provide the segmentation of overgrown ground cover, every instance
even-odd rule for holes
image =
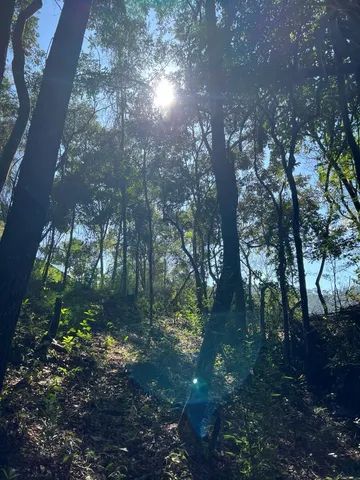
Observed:
[[[185,437],[179,438],[177,424],[181,411],[181,400],[186,397],[186,382],[190,381],[199,338],[191,322],[178,316],[176,320],[167,318],[157,322],[152,339],[148,340],[145,328],[138,325],[115,330],[111,334],[91,333],[69,347],[65,336],[66,351],[50,350],[46,361],[36,359],[31,355],[10,372],[8,384],[1,399],[0,450],[1,474],[4,479],[208,479],[360,479],[360,421],[348,411],[331,402],[331,395],[320,397],[309,389],[304,376],[296,372],[290,373],[281,368],[280,351],[275,343],[258,356],[245,381],[223,400],[221,431],[216,449],[211,455],[196,455]]]

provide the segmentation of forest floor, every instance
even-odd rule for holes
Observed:
[[[73,480],[132,479],[142,480],[161,479],[255,479],[259,480],[302,479],[322,479],[331,480],[360,479],[360,419],[348,416],[332,406],[315,398],[308,389],[304,377],[284,374],[269,355],[262,355],[241,387],[223,403],[221,435],[215,452],[207,458],[196,456],[184,439],[179,437],[177,425],[181,410],[181,400],[187,396],[179,376],[190,378],[198,340],[182,329],[180,336],[171,322],[163,322],[157,328],[156,341],[147,342],[139,332],[113,335],[94,334],[84,347],[65,352],[50,351],[46,361],[33,360],[30,369],[28,365],[10,371],[7,386],[0,402],[0,479],[42,480],[49,479]],[[167,370],[169,364],[173,366],[172,377]]]

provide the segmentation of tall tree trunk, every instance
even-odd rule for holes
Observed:
[[[123,229],[122,234],[123,234],[122,257],[122,267],[121,288],[121,293],[123,297],[126,297],[128,290],[128,252],[127,217],[127,197],[126,184],[122,190],[122,221]]]
[[[304,263],[303,248],[301,234],[301,222],[300,207],[296,182],[294,176],[294,169],[296,164],[295,153],[296,145],[298,134],[298,127],[293,105],[290,106],[293,108],[292,114],[291,135],[288,160],[284,146],[275,133],[275,124],[273,118],[271,127],[272,131],[272,136],[275,143],[279,150],[282,166],[290,189],[292,205],[292,228],[295,246],[300,296],[304,336],[305,358],[306,368],[310,374],[311,365],[312,345],[312,335],[309,312],[305,270]],[[292,104],[292,95],[289,96]]]
[[[100,264],[100,286],[102,290],[104,286],[104,227],[105,226],[101,225],[100,232],[99,248]]]
[[[51,260],[55,244],[55,232],[56,230],[54,225],[52,225],[51,230],[51,235],[49,244],[48,248],[48,252],[44,268],[42,275],[42,286],[44,287],[46,284],[48,276],[49,270],[51,264]]]
[[[12,66],[13,75],[19,101],[19,105],[17,117],[9,138],[4,147],[0,159],[0,193],[4,185],[13,160],[22,138],[30,115],[30,100],[25,80],[25,51],[23,45],[23,35],[27,20],[37,11],[42,7],[42,0],[34,0],[31,4],[21,11],[15,25],[12,40],[14,55]]]
[[[153,246],[153,215],[149,197],[148,188],[147,176],[146,153],[144,148],[143,157],[143,185],[147,215],[148,227],[149,231],[148,248],[149,277],[149,318],[150,328],[153,324],[154,302],[154,274],[153,269],[154,269]]]
[[[0,87],[3,80],[5,69],[7,52],[10,39],[11,28],[11,24],[15,8],[15,0],[1,0],[0,5]]]
[[[267,192],[271,199],[275,209],[277,218],[277,223],[278,243],[277,247],[278,253],[278,264],[277,273],[280,287],[283,322],[284,340],[284,356],[287,363],[290,363],[290,328],[289,313],[288,292],[288,288],[286,274],[287,265],[286,258],[286,251],[285,246],[286,236],[284,226],[283,191],[286,183],[284,182],[278,194],[278,201],[276,198],[271,188],[267,185],[258,172],[257,157],[257,150],[256,141],[257,135],[255,135],[254,162],[254,167],[256,176],[262,186]]]
[[[238,195],[234,165],[227,155],[225,140],[224,116],[222,100],[223,74],[223,58],[222,45],[217,26],[215,0],[206,0],[205,7],[208,56],[208,92],[210,104],[212,140],[211,160],[216,184],[217,198],[221,222],[221,229],[223,244],[223,263],[220,278],[218,282],[211,314],[206,326],[196,368],[196,380],[194,384],[188,401],[185,406],[180,425],[187,419],[194,433],[201,438],[206,434],[204,424],[208,415],[209,401],[209,394],[211,387],[215,360],[220,346],[239,277],[240,258],[239,253],[239,240],[237,228],[237,215]]]
[[[360,187],[360,148],[354,135],[349,115],[346,88],[345,76],[342,72],[343,63],[343,59],[339,44],[341,41],[341,35],[338,24],[338,20],[335,16],[331,22],[331,27],[334,45],[335,61],[337,72],[337,80],[340,110],[343,122],[345,135],[353,158],[355,169],[358,187]]]
[[[111,282],[111,287],[114,288],[117,274],[118,266],[119,250],[120,246],[121,232],[122,234],[121,221],[118,228],[118,230],[117,237],[114,254],[114,261],[112,273]]]
[[[135,256],[135,287],[134,291],[135,299],[137,299],[139,292],[140,272],[140,236],[138,232],[137,234],[137,238]]]
[[[179,223],[170,217],[167,216],[163,218],[175,227],[178,232],[180,236],[181,243],[181,247],[183,251],[188,258],[194,273],[197,304],[198,309],[201,314],[205,312],[204,298],[206,298],[206,287],[203,283],[198,265],[193,255],[189,250],[186,244],[184,231]]]
[[[95,280],[96,271],[100,260],[100,256],[101,256],[100,252],[99,252],[95,262],[91,271],[91,273],[89,279],[88,284],[87,284],[89,288],[92,288],[94,280]]]
[[[27,143],[14,196],[13,203],[8,214],[6,226],[0,244],[0,390],[3,383],[10,348],[22,302],[41,238],[46,219],[56,166],[56,162],[64,126],[66,114],[91,5],[91,0],[65,0],[44,73],[37,102],[30,127]]]
[[[64,264],[64,269],[62,283],[62,290],[64,291],[66,287],[68,278],[68,271],[70,263],[72,245],[73,241],[73,236],[75,224],[75,207],[73,207],[72,212],[70,228],[69,241],[67,247]]]
[[[306,281],[301,233],[301,227],[300,208],[296,183],[294,178],[293,171],[295,164],[295,160],[293,151],[291,151],[288,165],[285,166],[286,174],[290,189],[292,202],[292,227],[294,239],[298,272],[302,317],[304,332],[305,355],[309,366],[311,361],[310,357],[312,349],[311,346],[311,329],[308,305],[308,299]]]
[[[266,292],[269,287],[269,283],[266,283],[261,286],[260,291],[260,317],[259,321],[260,327],[260,335],[262,342],[264,346],[266,342],[266,321],[265,317],[266,297]]]
[[[284,341],[284,355],[286,363],[289,364],[291,359],[290,348],[290,329],[289,312],[288,291],[288,287],[286,275],[286,270],[287,266],[285,248],[285,237],[283,215],[283,209],[282,200],[280,200],[277,211],[278,223],[278,258],[279,262],[278,267],[278,276],[280,287],[281,299],[281,303],[283,319]]]
[[[320,283],[324,268],[327,257],[327,253],[323,253],[321,261],[320,267],[315,283],[319,299],[323,309],[325,316],[327,316],[329,312],[328,309],[325,299],[322,292],[321,285]]]

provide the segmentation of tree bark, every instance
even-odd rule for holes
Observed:
[[[66,287],[68,278],[68,271],[70,263],[72,245],[73,241],[73,236],[75,224],[75,207],[73,207],[72,212],[71,220],[70,229],[69,241],[67,246],[64,264],[64,269],[62,283],[62,291],[64,291]]]
[[[37,12],[42,6],[42,0],[34,0],[30,5],[20,12],[19,16],[15,24],[12,40],[14,55],[12,66],[14,80],[19,102],[18,114],[10,135],[3,149],[0,159],[0,193],[3,188],[14,157],[18,148],[27,125],[30,113],[30,100],[25,78],[25,53],[23,45],[23,35],[27,20]]]
[[[278,243],[277,247],[278,253],[278,262],[277,274],[280,287],[283,322],[284,338],[284,355],[286,363],[290,363],[290,328],[289,315],[288,288],[286,274],[287,265],[286,258],[285,242],[284,219],[283,202],[282,197],[285,184],[284,182],[278,194],[279,198],[277,202],[274,194],[270,188],[261,177],[258,171],[256,148],[255,146],[255,156],[254,167],[256,176],[262,186],[268,193],[273,203],[277,217],[277,223]]]
[[[179,223],[168,216],[163,219],[168,221],[172,225],[173,225],[178,232],[180,236],[181,243],[181,247],[183,251],[188,258],[194,273],[195,281],[196,294],[197,304],[198,309],[201,314],[205,312],[204,298],[206,298],[206,286],[204,286],[197,262],[196,262],[193,254],[189,250],[186,245],[184,232],[182,228]]]
[[[238,194],[234,166],[226,153],[223,103],[221,95],[224,77],[223,72],[223,58],[222,45],[217,26],[215,0],[206,0],[205,7],[208,56],[208,92],[210,104],[212,143],[211,160],[215,179],[221,226],[223,245],[223,265],[216,291],[212,311],[206,327],[198,359],[196,370],[196,381],[192,387],[189,399],[186,404],[179,427],[187,420],[194,434],[199,438],[203,438],[206,433],[206,420],[208,416],[209,400],[215,360],[222,340],[237,284],[239,280],[240,257],[239,252],[239,240],[237,228],[237,216]],[[245,310],[239,313],[245,315]]]
[[[0,87],[3,80],[5,70],[7,53],[9,42],[10,40],[11,24],[15,8],[15,0],[2,0],[0,3]]]
[[[69,101],[91,5],[91,0],[65,0],[44,73],[37,102],[30,127],[23,160],[20,169],[19,177],[14,194],[14,200],[8,214],[6,226],[0,245],[0,390],[3,384],[9,352],[16,326],[21,305],[34,262],[46,219],[56,166],[57,157],[62,135]]]
[[[296,183],[294,178],[293,171],[295,164],[295,160],[293,150],[290,153],[289,163],[284,166],[290,189],[292,201],[292,227],[293,231],[296,255],[301,305],[302,317],[304,332],[304,336],[305,354],[307,361],[310,361],[311,349],[311,331],[306,281],[301,233],[301,227],[300,208]]]
[[[340,33],[337,18],[334,18],[331,23],[332,34],[333,38],[335,58],[335,63],[336,67],[340,109],[343,122],[345,135],[351,152],[354,163],[358,187],[360,187],[360,148],[354,135],[349,115],[346,91],[346,86],[344,73],[342,73],[343,59],[339,46],[339,37]]]
[[[123,235],[122,256],[122,267],[121,288],[121,293],[123,297],[126,297],[128,290],[128,252],[127,219],[127,196],[126,185],[122,190],[122,220],[123,232],[122,230]]]
[[[42,286],[45,287],[47,281],[49,270],[51,264],[51,260],[54,248],[55,242],[55,230],[56,230],[54,225],[52,225],[51,230],[51,235],[49,244],[48,248],[48,252],[44,268],[42,275]]]
[[[147,212],[147,217],[149,233],[148,244],[148,253],[149,275],[149,319],[150,327],[154,326],[153,325],[154,303],[154,269],[153,246],[153,216],[149,197],[148,190],[147,173],[146,156],[146,152],[144,148],[143,157],[143,184],[145,200],[145,204]]]
[[[112,272],[111,283],[111,287],[114,288],[117,274],[118,264],[119,252],[122,229],[121,226],[121,221],[118,228],[118,230],[116,242],[114,254],[114,262]]]
[[[322,256],[320,267],[317,277],[315,282],[319,299],[323,309],[325,316],[327,316],[329,312],[328,313],[328,308],[324,297],[322,291],[321,287],[320,282],[323,272],[325,264],[327,258],[327,254],[325,252]]]

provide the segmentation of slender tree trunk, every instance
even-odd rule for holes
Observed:
[[[100,286],[102,290],[104,286],[104,260],[103,256],[104,252],[104,227],[105,226],[101,225],[100,232],[99,248],[100,264]]]
[[[11,24],[15,8],[15,0],[1,0],[0,5],[0,87],[3,80],[5,69],[7,52],[10,39],[11,28]]]
[[[55,232],[56,230],[54,225],[52,225],[51,230],[51,235],[49,244],[48,248],[48,252],[43,272],[42,277],[42,286],[44,287],[46,284],[47,280],[53,252],[55,244]]]
[[[266,323],[265,316],[266,296],[266,292],[269,287],[269,285],[264,283],[261,287],[260,292],[260,322],[259,320],[260,326],[260,335],[262,340],[262,344],[265,345],[266,341]]]
[[[204,298],[204,289],[206,288],[203,283],[198,266],[193,254],[189,250],[186,244],[184,231],[178,222],[169,217],[165,217],[164,219],[174,226],[178,232],[180,236],[181,243],[181,247],[183,251],[188,258],[194,273],[197,304],[198,309],[200,313],[205,313]]]
[[[292,153],[290,156],[289,165],[286,166],[286,173],[291,193],[292,203],[292,225],[296,254],[301,304],[302,317],[304,330],[305,353],[307,361],[311,361],[310,356],[312,348],[311,347],[311,329],[308,305],[308,299],[306,281],[301,233],[301,228],[300,209],[297,188],[293,173],[293,169],[295,164],[295,160]]]
[[[198,359],[196,370],[196,381],[193,385],[189,399],[185,406],[180,425],[187,419],[194,433],[201,438],[206,434],[206,420],[208,415],[209,401],[209,394],[211,387],[215,360],[220,346],[239,277],[240,258],[239,253],[239,240],[237,228],[237,214],[238,196],[235,172],[233,164],[227,155],[225,140],[224,114],[221,94],[223,85],[223,59],[222,44],[216,23],[215,0],[206,0],[205,4],[208,54],[208,92],[210,104],[212,140],[211,160],[216,183],[217,197],[221,222],[221,228],[223,244],[223,265],[216,291],[212,311],[206,327]]]
[[[328,308],[324,297],[322,291],[320,283],[324,268],[327,257],[327,253],[323,253],[322,257],[319,271],[315,282],[319,299],[323,309],[325,316],[328,316]]]
[[[154,266],[153,249],[153,217],[152,210],[149,197],[148,188],[147,176],[146,153],[144,148],[143,157],[143,186],[144,190],[145,202],[147,213],[147,217],[149,233],[148,248],[149,277],[149,318],[150,328],[153,324],[154,302],[154,274],[153,270]]]
[[[122,267],[121,290],[122,297],[126,297],[128,290],[127,282],[128,280],[128,252],[127,219],[127,197],[126,184],[122,190],[122,222],[123,228],[122,235],[123,233],[122,256]]]
[[[289,315],[288,292],[288,288],[286,274],[287,263],[286,260],[286,251],[285,246],[286,236],[284,228],[284,215],[282,195],[285,184],[284,182],[278,194],[279,198],[278,201],[271,189],[261,177],[258,171],[257,160],[256,137],[255,135],[254,166],[256,176],[262,186],[268,193],[273,203],[276,212],[277,218],[278,243],[277,247],[278,253],[278,262],[279,260],[277,271],[280,288],[283,321],[284,341],[284,355],[286,363],[290,363],[290,326]]]
[[[24,71],[25,63],[25,53],[23,45],[23,35],[27,20],[37,11],[42,7],[42,0],[34,0],[31,4],[21,11],[15,25],[12,40],[14,55],[12,66],[13,75],[19,101],[19,105],[17,117],[9,138],[4,147],[0,159],[0,193],[3,188],[15,155],[20,143],[28,121],[30,113],[30,100],[25,80],[25,75]]]
[[[285,237],[283,217],[283,212],[282,201],[280,201],[277,213],[278,219],[278,255],[279,259],[278,270],[278,276],[280,287],[283,320],[284,340],[284,355],[286,363],[289,364],[291,359],[290,349],[290,327],[289,314],[288,291],[288,287],[286,275],[286,270],[287,266],[285,250]]]
[[[95,277],[97,268],[100,260],[100,255],[101,257],[100,251],[99,253],[94,264],[93,268],[92,268],[88,283],[88,287],[91,288],[93,284]]]
[[[121,235],[122,231],[121,226],[121,222],[120,222],[118,230],[117,237],[114,254],[114,262],[113,267],[111,280],[111,284],[112,288],[114,288],[117,274],[118,266],[118,262],[120,243]]]
[[[64,126],[66,114],[91,5],[91,0],[65,0],[44,73],[37,102],[30,127],[27,143],[14,196],[13,203],[8,214],[6,226],[0,244],[0,390],[3,383],[10,348],[22,302],[46,221],[50,195],[54,177],[57,157]]]
[[[344,72],[342,74],[343,58],[339,46],[339,39],[340,33],[336,18],[334,18],[331,25],[334,44],[335,61],[337,70],[337,81],[341,114],[343,122],[345,135],[353,158],[355,169],[358,187],[360,187],[360,148],[354,135],[349,115]]]
[[[139,292],[140,272],[140,236],[138,232],[137,235],[136,249],[135,256],[135,289],[134,291],[135,299],[137,299]]]
[[[70,263],[72,245],[73,241],[73,236],[75,224],[75,207],[73,207],[72,212],[70,228],[69,241],[68,243],[65,257],[64,268],[62,283],[62,291],[64,291],[67,285],[68,275],[68,271]]]

